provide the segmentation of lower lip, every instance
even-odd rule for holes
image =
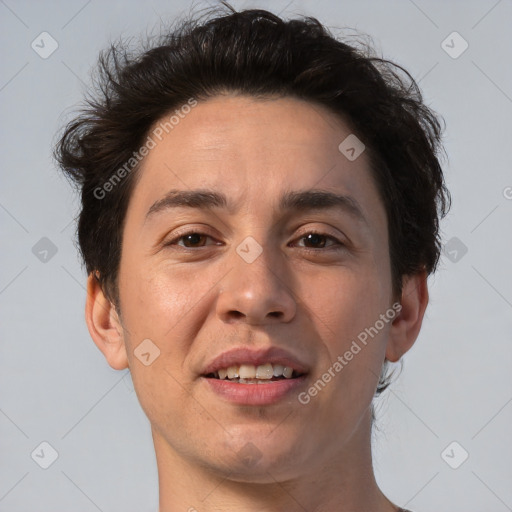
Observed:
[[[224,399],[232,403],[243,405],[270,405],[276,403],[292,393],[298,393],[298,390],[304,385],[306,378],[306,374],[299,377],[291,379],[283,379],[269,383],[255,384],[243,384],[219,379],[203,377],[213,391]]]

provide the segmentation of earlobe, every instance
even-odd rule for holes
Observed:
[[[99,282],[92,272],[87,279],[87,296],[85,310],[85,317],[89,332],[93,340],[105,357],[109,365],[116,370],[121,370],[128,367],[128,362],[122,327],[115,307],[107,298],[104,294]]]
[[[427,273],[424,271],[416,274],[403,276],[403,285],[401,299],[401,310],[392,322],[389,339],[386,349],[386,359],[392,362],[397,362],[412,346],[416,340],[420,331],[424,315],[428,302],[428,298]]]

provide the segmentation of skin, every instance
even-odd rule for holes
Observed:
[[[377,486],[372,469],[370,408],[383,360],[398,361],[417,339],[428,298],[425,273],[405,277],[400,312],[305,406],[293,395],[273,405],[241,406],[226,402],[208,388],[199,375],[206,362],[233,346],[284,347],[310,367],[306,389],[349,349],[358,334],[374,324],[395,302],[392,291],[386,213],[370,171],[366,152],[350,162],[337,147],[352,132],[348,125],[323,107],[292,98],[262,100],[244,96],[225,95],[199,103],[145,158],[130,202],[125,223],[119,278],[120,312],[109,302],[93,277],[89,276],[86,318],[91,336],[113,369],[130,368],[137,396],[151,423],[159,473],[160,511],[317,511],[397,511]],[[367,221],[361,222],[342,210],[281,212],[276,204],[284,191],[314,188],[350,195],[357,201]],[[171,189],[185,190],[204,187],[225,193],[233,209],[214,208],[210,210],[183,207],[164,211],[145,220],[149,207]],[[262,254],[250,264],[238,255],[236,247],[249,235],[262,246]],[[149,337],[161,353],[148,367],[133,354],[138,345]],[[250,443],[257,448],[260,459],[250,467],[237,454]],[[164,247],[176,237],[178,228],[208,235],[192,241],[181,238]],[[307,234],[313,229],[339,241],[324,238],[308,243]]]

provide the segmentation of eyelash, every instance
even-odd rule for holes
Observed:
[[[345,248],[345,246],[341,241],[334,237],[316,230],[310,230],[298,237],[298,239],[303,239],[312,234],[318,235],[336,243],[330,246],[318,248],[302,247],[303,250],[317,252],[321,250],[339,250]],[[196,235],[205,236],[213,239],[213,237],[197,230],[190,230],[185,232],[179,233],[171,240],[165,243],[164,242],[164,247],[172,246],[177,242],[189,235]],[[195,247],[197,248],[191,247],[178,246],[180,250],[191,251],[197,251],[205,246]]]

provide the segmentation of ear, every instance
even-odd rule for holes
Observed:
[[[421,327],[423,318],[429,299],[427,283],[427,274],[425,270],[420,273],[409,275],[403,277],[403,285],[401,297],[401,304],[402,308],[391,324],[390,334],[386,350],[386,359],[392,362],[398,361],[412,346],[416,340]]]
[[[118,314],[114,305],[107,299],[102,290],[99,282],[93,271],[89,276],[87,282],[87,296],[85,310],[85,317],[89,332],[93,340],[105,357],[109,365],[116,370],[121,370],[128,367],[128,362],[123,334],[123,329]]]

